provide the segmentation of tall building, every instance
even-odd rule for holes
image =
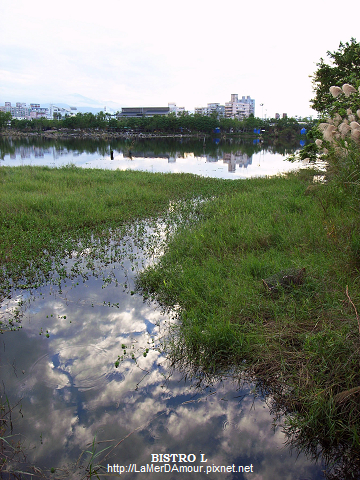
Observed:
[[[241,119],[249,117],[251,114],[255,115],[255,100],[248,96],[247,97],[243,96],[240,101],[237,94],[231,94],[231,101],[225,103],[225,118],[234,118]]]
[[[245,103],[250,105],[250,114],[253,114],[255,117],[255,101],[253,98],[252,100],[250,96],[242,96],[242,99],[240,101],[241,103]]]
[[[28,107],[26,103],[20,102],[16,102],[16,106],[12,106],[11,102],[5,102],[5,106],[0,106],[0,111],[9,112],[13,118],[22,119],[31,119],[44,118],[53,119],[55,113],[61,118],[68,116],[75,116],[78,112],[76,107],[71,107],[68,109],[60,107],[50,104],[50,107],[41,107],[41,105],[37,103],[31,103]]]

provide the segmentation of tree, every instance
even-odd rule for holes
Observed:
[[[338,51],[332,52],[328,51],[327,54],[331,60],[331,64],[325,63],[322,57],[317,65],[318,68],[312,77],[313,85],[315,96],[311,101],[313,109],[325,115],[334,115],[339,108],[337,101],[331,94],[329,90],[331,86],[341,86],[346,83],[350,84],[357,88],[360,86],[360,45],[355,38],[351,38],[350,42],[344,44],[340,42]]]
[[[12,117],[10,112],[4,112],[0,111],[0,131],[3,127],[7,126],[8,122],[12,120],[11,119]]]

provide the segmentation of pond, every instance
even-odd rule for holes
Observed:
[[[246,139],[234,138],[226,140],[213,139],[197,140],[187,138],[179,139],[123,139],[110,141],[82,139],[53,140],[47,139],[0,139],[0,165],[14,166],[23,165],[44,165],[57,167],[70,163],[86,168],[117,169],[124,170],[129,169],[144,170],[153,172],[190,173],[204,176],[231,179],[242,179],[257,176],[270,176],[298,169],[301,164],[288,162],[286,158],[301,148],[300,142],[270,144],[259,139]]]
[[[63,279],[55,278],[45,286],[31,290],[14,290],[10,298],[3,300],[0,311],[0,320],[6,323],[20,317],[22,328],[16,331],[5,331],[1,337],[0,353],[2,402],[11,406],[8,440],[20,442],[20,450],[17,454],[5,448],[6,456],[14,457],[13,470],[35,472],[39,478],[88,478],[94,465],[102,465],[101,478],[113,478],[116,472],[129,479],[146,478],[184,478],[265,479],[323,479],[322,465],[284,445],[287,438],[280,425],[273,425],[274,416],[271,407],[271,398],[262,397],[252,384],[243,383],[231,372],[220,378],[204,381],[198,377],[192,378],[190,372],[176,370],[167,355],[167,341],[176,317],[170,313],[162,312],[158,305],[138,294],[135,287],[136,274],[149,263],[156,261],[173,230],[168,230],[163,222],[136,225],[133,232],[124,237],[114,232],[111,247],[113,262],[106,261],[110,254],[100,255],[90,249],[73,252],[62,262],[67,274]],[[20,145],[13,143],[11,152],[5,153],[1,163],[12,165],[22,163],[60,165],[70,161],[88,167],[95,164],[110,168],[122,154],[125,162],[132,162],[112,145],[114,161],[110,160],[105,152],[84,152],[63,146],[28,144]],[[200,157],[194,148],[194,157],[180,157],[189,168],[197,164],[217,164],[229,174],[228,165],[219,159],[213,162],[196,160]],[[156,150],[153,157],[139,156],[139,166],[149,157],[161,169],[169,161],[155,155]],[[253,163],[241,166],[237,162],[235,171],[246,171]],[[133,159],[138,150],[132,146]],[[263,152],[270,157],[277,153]]]

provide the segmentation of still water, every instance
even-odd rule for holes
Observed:
[[[288,144],[271,144],[265,143],[258,139],[249,140],[235,139],[224,141],[217,139],[207,139],[197,140],[185,139],[125,139],[108,142],[90,140],[72,139],[64,141],[45,140],[13,140],[0,142],[0,159],[1,165],[13,166],[24,165],[43,165],[58,167],[71,163],[84,168],[118,169],[123,170],[129,169],[144,170],[153,172],[186,173],[198,174],[207,177],[215,177],[229,179],[242,179],[257,176],[270,176],[300,168],[300,163],[291,163],[285,159],[300,148],[303,143],[298,141]]]
[[[95,275],[85,270],[91,251],[72,252],[63,262],[67,271],[76,261],[82,265],[82,273],[31,291],[17,290],[11,293],[13,298],[4,300],[0,309],[0,320],[5,321],[20,310],[23,328],[18,331],[5,331],[1,337],[0,352],[2,402],[7,398],[12,406],[12,438],[20,441],[26,457],[17,468],[25,472],[31,464],[42,471],[45,478],[86,478],[86,466],[98,464],[103,467],[101,478],[114,478],[110,470],[123,471],[121,476],[130,479],[220,478],[224,479],[285,480],[323,479],[321,466],[305,456],[284,446],[286,438],[280,426],[273,428],[273,417],[268,406],[271,400],[257,396],[252,385],[240,385],[238,380],[230,375],[197,389],[197,381],[172,368],[166,354],[166,340],[174,318],[135,292],[136,273],[158,258],[166,241],[165,225],[160,224],[142,229],[143,242],[134,243],[135,235],[117,239],[116,243],[123,253],[121,259],[110,264],[98,261]],[[160,171],[167,166],[197,167],[222,169],[222,175],[236,175],[258,166],[254,153],[247,164],[234,163],[231,172],[224,158],[212,161],[199,155],[176,157],[174,162],[169,162],[169,158],[140,156],[135,146],[131,144],[133,161],[114,148],[114,161],[106,153],[76,152],[67,148],[62,155],[56,146],[21,145],[3,156],[2,164],[14,165],[23,163],[57,165],[72,162],[86,167],[101,165],[105,168],[127,168],[138,162],[139,169],[150,161]],[[157,454],[183,454],[159,464],[152,463]],[[262,152],[264,165],[278,154]],[[165,465],[162,472],[151,471],[151,465]]]

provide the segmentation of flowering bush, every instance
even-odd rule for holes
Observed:
[[[319,152],[323,154],[323,158],[328,162],[327,177],[331,178],[347,187],[353,186],[357,192],[360,193],[360,87],[357,89],[349,84],[345,83],[342,87],[336,86],[331,86],[329,90],[332,96],[337,99],[336,108],[331,118],[325,118],[317,127],[317,137],[315,143]]]
[[[339,98],[343,93],[346,98],[343,102],[339,103],[339,111],[334,114],[332,118],[327,118],[324,122],[319,124],[318,128],[322,133],[324,140],[331,143],[336,143],[336,140],[340,139],[344,139],[349,136],[355,143],[360,144],[360,124],[356,121],[360,119],[360,86],[358,90],[349,84],[344,84],[341,88],[337,86],[330,86],[330,92],[334,98]],[[355,114],[347,105],[347,100],[351,96],[356,97],[350,102],[358,107]],[[319,147],[322,146],[321,140],[316,142]],[[339,114],[343,112],[343,116]]]

